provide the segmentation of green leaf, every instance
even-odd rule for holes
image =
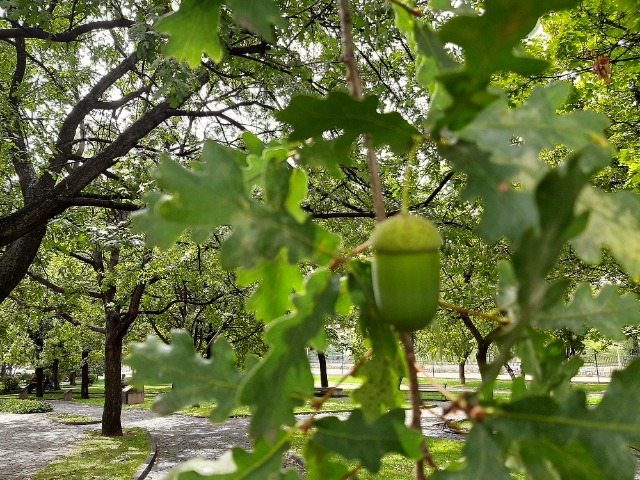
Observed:
[[[396,112],[381,114],[377,112],[379,102],[377,97],[372,96],[360,101],[354,99],[346,93],[333,91],[324,99],[319,99],[307,96],[294,97],[288,107],[275,114],[277,119],[293,126],[294,130],[290,138],[294,140],[305,140],[312,137],[321,138],[323,133],[333,131],[338,129],[343,131],[341,140],[350,144],[360,135],[370,133],[373,137],[373,147],[379,147],[387,144],[394,153],[401,154],[409,152],[413,147],[417,137],[421,136],[420,132],[406,121]]]
[[[199,169],[195,171],[189,170],[170,160],[168,155],[162,155],[162,160],[155,174],[158,185],[172,194],[165,195],[154,192],[145,197],[149,207],[134,215],[134,228],[139,231],[145,231],[147,244],[167,248],[176,240],[184,229],[190,228],[196,231],[209,230],[214,226],[230,224],[233,218],[249,208],[249,199],[244,188],[242,171],[240,165],[244,158],[237,152],[208,140],[203,147],[202,156],[203,163],[198,165]]]
[[[439,79],[445,86],[454,101],[447,109],[445,118],[439,120],[436,131],[445,126],[452,130],[459,130],[472,120],[483,108],[497,98],[486,91],[493,74],[498,72],[511,71],[525,75],[541,73],[548,64],[543,61],[515,55],[514,51],[524,37],[532,31],[536,25],[538,18],[549,11],[572,7],[578,4],[578,0],[548,0],[513,2],[509,0],[492,0],[484,3],[484,13],[479,16],[457,16],[445,24],[439,32],[440,41],[444,44],[451,42],[459,46],[464,50],[465,64],[460,70],[442,74]]]
[[[262,440],[256,443],[253,452],[247,452],[239,448],[234,448],[230,451],[225,452],[219,459],[213,461],[201,459],[192,459],[171,470],[165,478],[167,480],[277,480],[289,480],[300,479],[295,472],[289,471],[285,474],[281,472],[282,454],[287,450],[286,434],[279,431],[279,439],[274,445]]]
[[[300,206],[306,197],[308,189],[308,180],[304,171],[299,169],[294,169],[291,173],[290,181],[288,187],[288,194],[285,202],[285,206],[288,211],[298,222],[302,223],[306,220],[308,215]]]
[[[251,132],[247,131],[242,134],[242,139],[249,153],[255,155],[260,156],[265,148],[265,144],[254,134]]]
[[[512,468],[522,467],[526,470],[527,478],[534,480],[545,480],[549,478],[630,480],[634,477],[637,465],[635,458],[627,448],[640,442],[640,413],[637,408],[640,397],[640,360],[636,360],[625,369],[614,373],[610,384],[601,402],[595,409],[587,408],[585,394],[580,391],[572,392],[561,404],[548,397],[526,397],[514,403],[490,409],[484,423],[475,425],[465,447],[467,458],[474,451],[477,457],[463,472],[444,476],[445,479],[474,478],[496,478],[496,472],[483,475],[476,471],[486,465],[502,465],[496,459],[508,460]],[[473,434],[479,427],[484,432],[480,441]],[[488,440],[493,446],[489,449],[484,448]]]
[[[217,422],[224,421],[236,404],[236,394],[239,387],[241,376],[236,369],[233,350],[224,338],[219,338],[211,347],[211,359],[204,359],[194,349],[192,337],[184,330],[171,330],[171,345],[166,345],[157,338],[150,336],[145,343],[135,343],[131,345],[131,352],[125,362],[135,370],[132,380],[133,385],[141,386],[152,384],[173,384],[172,390],[158,397],[154,404],[154,410],[163,416],[198,403],[216,401],[217,406],[211,414],[211,420]]]
[[[272,26],[285,26],[286,24],[282,16],[276,3],[272,0],[224,0],[228,7],[232,10],[235,23],[255,34],[259,35],[269,42],[275,43],[276,39]]]
[[[170,160],[169,155],[163,155],[161,163],[154,175],[159,187],[174,194],[171,198],[157,205],[158,211],[165,219],[195,226],[228,225],[232,223],[233,217],[244,210],[248,210],[249,200],[244,186],[241,166],[245,159],[241,152],[222,146],[212,141],[206,141],[201,154],[202,163],[193,165],[198,169],[189,170]]]
[[[340,279],[329,271],[319,270],[308,279],[305,292],[294,297],[295,312],[288,316],[271,322],[265,336],[272,348],[265,358],[248,372],[243,382],[240,393],[240,400],[251,407],[252,417],[250,432],[254,438],[268,437],[272,439],[282,425],[292,425],[294,421],[293,408],[301,404],[312,395],[314,383],[307,357],[306,346],[323,328],[325,318],[333,314],[334,306],[340,292]]]
[[[354,163],[351,157],[351,146],[350,142],[346,142],[343,137],[332,140],[325,140],[318,136],[311,144],[306,144],[298,150],[299,158],[296,160],[303,165],[325,168],[329,174],[337,178],[342,178],[344,175],[339,166],[352,166]]]
[[[372,473],[377,473],[380,469],[382,457],[387,453],[396,452],[402,454],[411,459],[421,458],[421,446],[422,438],[421,434],[405,425],[405,412],[401,409],[396,409],[372,422],[367,422],[361,410],[354,410],[346,421],[341,421],[335,417],[326,417],[314,422],[317,430],[313,438],[314,442],[324,448],[335,452],[350,460],[357,460]]]
[[[468,182],[463,197],[470,200],[478,198],[482,199],[484,204],[484,213],[477,232],[488,242],[495,242],[504,235],[516,243],[526,230],[536,227],[539,220],[533,191],[526,189],[516,189],[512,187],[511,182],[520,175],[519,167],[513,163],[513,159],[499,158],[497,162],[488,154],[477,148],[474,144],[466,142],[461,142],[452,146],[441,146],[438,151],[453,164],[455,168],[467,174]]]
[[[168,200],[171,197],[160,192],[150,192],[143,197],[147,207],[144,209],[131,214],[134,231],[145,232],[146,236],[146,240],[148,244],[157,246],[163,249],[168,249],[184,231],[184,225],[166,220],[158,211],[156,206]]]
[[[466,441],[464,449],[465,463],[464,468],[457,471],[436,472],[432,477],[435,480],[477,480],[481,479],[504,480],[509,480],[513,479],[501,460],[503,449],[495,435],[490,430],[486,425],[479,423],[474,425]],[[454,464],[453,468],[460,468],[459,464]]]
[[[530,316],[545,307],[545,294],[548,287],[545,278],[555,263],[562,248],[580,226],[584,226],[584,215],[574,216],[575,202],[589,179],[590,173],[582,171],[580,153],[570,157],[564,164],[548,173],[539,184],[536,191],[536,202],[540,217],[540,229],[527,231],[513,257],[513,266],[520,285],[518,298],[520,305]]]
[[[493,412],[494,418],[488,419],[489,427],[505,438],[509,438],[509,443],[504,445],[510,453],[516,454],[523,443],[538,453],[538,463],[548,463],[547,469],[541,469],[530,462],[525,461],[524,465],[530,479],[547,479],[549,471],[561,472],[565,470],[562,457],[554,453],[566,448],[571,453],[567,461],[578,462],[581,456],[595,469],[588,472],[578,470],[569,478],[590,479],[631,480],[637,467],[635,459],[626,446],[640,442],[640,414],[637,408],[640,397],[640,361],[636,360],[623,371],[615,372],[602,402],[594,409],[587,409],[584,392],[575,392],[566,402],[559,404],[547,397],[526,398]]]
[[[234,232],[224,243],[221,250],[221,260],[223,268],[231,270],[237,267],[252,268],[265,258],[270,259],[276,258],[283,247],[287,248],[288,262],[293,263],[307,258],[321,264],[326,264],[331,260],[339,241],[339,237],[325,230],[316,224],[308,217],[304,223],[299,223],[292,215],[285,211],[272,211],[257,203],[252,203],[250,214],[235,218]]]
[[[309,440],[305,445],[304,454],[305,462],[307,470],[307,480],[341,480],[345,478],[350,469],[348,466],[341,462],[334,461],[335,454],[329,450],[322,447],[313,440]]]
[[[353,261],[349,263],[350,270],[348,280],[348,287],[352,300],[353,304],[359,308],[359,325],[364,336],[369,339],[374,351],[377,355],[382,355],[388,358],[393,358],[397,356],[399,351],[398,341],[389,324],[383,321],[378,311],[374,296],[371,269],[371,264],[368,262]]]
[[[254,282],[260,282],[256,289],[247,302],[247,310],[255,312],[258,319],[268,322],[287,313],[291,308],[290,298],[295,291],[301,290],[303,279],[299,267],[295,264],[290,264],[287,259],[286,252],[283,248],[278,256],[271,260],[265,259],[250,270],[242,269],[238,270],[238,281],[240,285],[246,286]]]
[[[479,148],[489,152],[500,153],[505,157],[512,157],[516,152],[516,158],[511,163],[520,164],[524,171],[518,180],[534,182],[547,170],[541,162],[537,161],[537,154],[526,158],[521,151],[533,152],[537,153],[544,149],[552,149],[560,145],[576,151],[593,144],[606,145],[607,141],[603,133],[610,123],[607,117],[595,112],[578,110],[561,116],[557,112],[566,102],[571,90],[570,85],[564,82],[558,82],[545,86],[535,86],[528,99],[520,107],[510,109],[503,94],[500,99],[485,109],[467,126],[460,133],[461,137],[475,142]],[[518,148],[514,144],[514,139],[518,140]]]
[[[287,150],[278,145],[265,151],[266,160],[244,170],[245,155],[207,140],[202,153],[202,163],[194,163],[194,170],[187,170],[165,156],[156,173],[157,183],[171,195],[154,195],[149,198],[156,203],[136,216],[136,228],[147,228],[147,243],[164,247],[175,241],[181,230],[189,228],[202,239],[205,232],[218,225],[230,225],[234,227],[233,233],[224,243],[221,250],[221,261],[224,268],[233,269],[241,266],[249,270],[265,259],[275,259],[283,247],[287,249],[290,264],[306,259],[325,264],[330,262],[340,239],[314,223],[298,206],[306,190],[306,175],[295,172],[285,161]],[[255,182],[252,177],[258,170],[261,177],[258,183],[263,187],[263,202],[250,199],[245,188],[245,179],[252,187]],[[160,216],[164,229],[153,224]]]
[[[569,359],[566,358],[566,346],[561,340],[550,340],[549,336],[534,329],[528,329],[526,336],[517,346],[517,355],[521,360],[522,378],[531,377],[526,386],[526,395],[530,396],[551,395],[557,400],[567,397],[571,392],[571,380],[577,373],[583,362],[579,356],[575,355]]]
[[[485,211],[478,231],[484,239],[492,243],[505,236],[516,244],[527,230],[539,228],[539,214],[534,195],[538,185],[551,169],[538,159],[542,149],[551,149],[561,145],[580,153],[579,166],[582,173],[591,173],[609,162],[611,151],[602,133],[609,123],[606,117],[592,112],[576,112],[566,115],[557,115],[556,111],[565,101],[569,92],[568,84],[557,83],[547,87],[534,89],[529,99],[522,106],[510,110],[504,97],[487,108],[459,134],[464,141],[452,146],[441,146],[439,151],[459,169],[467,174],[469,181],[463,197],[469,199],[482,198]]]
[[[615,258],[628,272],[632,277],[640,277],[640,212],[640,195],[628,191],[608,193],[592,188],[586,188],[578,199],[577,212],[589,211],[589,217],[588,223],[584,232],[572,241],[578,255],[588,263],[597,263],[600,259],[602,246],[608,247]]]
[[[368,420],[379,418],[382,413],[402,405],[405,399],[398,387],[400,379],[403,374],[403,364],[399,356],[395,358],[387,358],[381,355],[375,355],[358,370],[357,377],[366,379],[363,383],[352,395],[354,401],[361,405],[361,409]]]
[[[182,0],[178,11],[162,18],[156,25],[156,30],[161,33],[169,34],[170,38],[164,49],[165,56],[173,56],[179,61],[187,61],[194,68],[200,65],[202,53],[207,53],[214,62],[221,62],[224,52],[217,35],[220,18],[220,8],[223,0]]]
[[[461,68],[461,65],[451,58],[450,54],[445,50],[444,46],[429,24],[414,21],[414,27],[412,32],[420,55],[419,67],[417,76],[420,82],[430,90],[434,94],[436,77],[443,72]],[[439,110],[436,106],[435,110]]]
[[[580,335],[586,332],[585,326],[589,326],[598,330],[607,337],[618,340],[624,340],[625,336],[622,332],[622,327],[626,325],[635,325],[639,323],[640,303],[631,292],[620,297],[615,286],[605,284],[596,296],[592,296],[591,286],[587,283],[582,283],[577,287],[572,301],[569,305],[561,306],[546,311],[539,315],[535,324],[541,328],[566,328]]]

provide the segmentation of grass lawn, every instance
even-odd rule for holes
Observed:
[[[79,446],[68,455],[58,459],[41,470],[32,478],[36,480],[64,479],[69,480],[84,480],[94,478],[132,478],[138,470],[151,451],[150,441],[143,429],[127,429],[123,437],[102,437],[95,432],[87,433],[87,438],[83,440]]]
[[[408,460],[398,454],[388,454],[383,457],[380,471],[374,474],[363,469],[358,471],[358,478],[365,480],[381,479],[390,480],[405,480],[413,478],[412,472],[415,466],[415,462]],[[428,438],[427,443],[430,451],[437,465],[443,468],[461,457],[464,443],[456,441]],[[302,457],[302,450],[304,446],[304,436],[301,432],[292,437],[290,451]],[[357,463],[355,462],[345,462],[354,469]]]

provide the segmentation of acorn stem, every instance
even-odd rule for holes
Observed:
[[[419,391],[415,353],[410,333],[404,332],[399,332],[400,339],[402,343],[408,369],[408,374],[412,412],[411,427],[416,430],[422,435],[421,412],[423,405],[422,399]],[[416,464],[416,480],[427,480],[428,478],[424,470],[425,459],[429,465],[435,469],[437,469],[435,462],[428,449],[428,447],[423,436],[421,446],[423,457]]]

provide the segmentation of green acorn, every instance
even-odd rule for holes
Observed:
[[[370,238],[371,245],[375,252],[372,271],[375,300],[383,319],[396,327],[399,331],[412,332],[423,328],[431,322],[438,306],[440,261],[439,252],[441,237],[435,226],[425,218],[403,213],[377,224]]]

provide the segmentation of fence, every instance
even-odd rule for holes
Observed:
[[[636,357],[627,355],[614,355],[592,354],[581,356],[584,362],[577,375],[581,377],[590,377],[599,382],[601,378],[609,378],[614,371],[623,369]],[[435,377],[440,376],[458,377],[458,364],[442,359],[418,358],[418,363],[430,374]],[[328,374],[341,375],[347,373],[353,368],[354,358],[346,352],[341,354],[325,354]],[[479,369],[472,356],[465,366],[465,374],[471,376],[479,375]],[[320,367],[317,354],[311,352],[308,357],[313,372],[318,372]],[[520,361],[516,359],[511,359],[509,365],[516,374],[520,374]]]

